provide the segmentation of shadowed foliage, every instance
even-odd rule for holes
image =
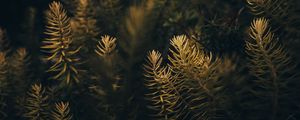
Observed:
[[[7,67],[8,69],[7,60],[6,62],[6,57],[5,53],[1,52],[0,53],[0,114],[1,112],[0,117],[0,119],[4,119],[6,117],[6,113],[5,113],[4,109],[6,106],[6,98],[8,95],[8,80],[7,82],[8,75],[7,77],[8,72]]]
[[[58,102],[60,103],[56,103],[55,106],[55,111],[52,112],[52,116],[53,120],[71,120],[72,118],[72,116],[70,112],[69,104],[68,102],[64,103],[65,102]]]
[[[294,0],[25,0],[2,0],[0,6],[0,119],[9,120],[295,120],[300,119],[300,84],[299,77],[300,41],[299,26],[300,0]]]
[[[26,108],[26,110],[24,114],[24,118],[25,117],[32,120],[45,120],[49,119],[48,116],[47,110],[49,106],[47,102],[49,96],[45,95],[45,90],[46,89],[42,88],[41,84],[34,84],[33,86],[32,84],[30,91],[26,94],[28,94],[28,98],[27,96],[24,107]]]
[[[249,66],[251,71],[251,74],[255,76],[256,81],[257,85],[253,91],[253,94],[260,97],[262,101],[256,106],[262,105],[266,108],[271,108],[270,113],[270,119],[275,120],[273,119],[283,118],[281,119],[287,118],[292,111],[286,110],[282,105],[286,104],[290,105],[288,100],[292,98],[287,97],[290,93],[289,89],[293,89],[288,87],[290,82],[296,79],[297,74],[293,74],[293,70],[296,66],[291,60],[287,53],[271,31],[268,20],[264,18],[260,18],[258,19],[254,19],[251,25],[249,34],[250,38],[246,43],[246,47],[247,53],[250,57],[250,62]],[[268,119],[267,117],[263,119]]]

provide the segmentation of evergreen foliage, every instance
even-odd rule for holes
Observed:
[[[46,28],[47,28],[45,33],[47,37],[43,42],[43,44],[41,48],[44,49],[47,54],[50,54],[44,59],[51,62],[52,66],[47,70],[50,72],[55,72],[55,75],[51,78],[61,80],[67,84],[71,84],[69,83],[74,82],[76,83],[79,82],[78,75],[78,69],[76,65],[78,63],[79,59],[79,58],[73,56],[80,50],[80,47],[74,50],[69,50],[71,49],[70,45],[72,42],[72,34],[71,29],[70,20],[67,15],[65,10],[62,8],[62,4],[57,2],[54,2],[49,5],[50,10],[47,13],[47,23]]]
[[[0,16],[0,25],[6,28],[0,28],[0,119],[9,120],[172,120],[295,120],[300,119],[299,45],[300,46],[299,13],[300,9],[296,7],[300,5],[299,0],[66,0],[40,1],[28,0],[28,2],[11,0],[1,2]],[[3,17],[1,10],[6,12]]]

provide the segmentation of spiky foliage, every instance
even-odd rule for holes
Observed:
[[[31,120],[48,120],[48,112],[47,114],[48,106],[49,106],[47,102],[48,101],[48,97],[49,96],[45,95],[45,89],[41,87],[43,86],[40,84],[33,84],[31,87],[30,91],[26,94],[28,94],[28,96],[25,101],[25,105],[24,106],[26,110],[23,116]]]
[[[10,74],[11,72],[11,82],[13,89],[14,94],[19,95],[19,97],[25,95],[24,91],[26,91],[28,86],[31,84],[29,80],[31,79],[32,75],[29,69],[31,62],[30,63],[31,58],[28,54],[27,50],[24,48],[20,48],[13,54],[11,64],[10,62],[11,69]]]
[[[168,57],[174,70],[179,71],[185,76],[190,77],[193,79],[199,79],[204,78],[210,75],[212,71],[210,70],[218,63],[213,60],[212,54],[206,55],[202,49],[201,51],[201,46],[197,45],[199,44],[189,39],[184,35],[179,35],[181,36],[176,36],[171,40],[171,44],[173,48],[170,49],[170,54]]]
[[[72,114],[71,116],[69,104],[68,102],[60,102],[55,104],[55,108],[53,112],[52,113],[52,119],[55,120],[71,120],[72,118]]]
[[[179,78],[183,81],[185,81],[184,86],[180,86],[181,89],[186,87],[187,91],[182,90],[183,97],[188,104],[184,107],[187,107],[195,113],[186,112],[192,117],[189,119],[195,119],[199,118],[204,119],[212,119],[217,116],[216,113],[218,109],[219,101],[222,97],[222,94],[219,94],[222,89],[222,81],[218,81],[217,78],[218,76],[216,72],[217,66],[221,63],[217,58],[213,58],[211,54],[207,55],[198,47],[197,43],[191,41],[184,35],[179,36],[175,36],[171,41],[172,48],[170,48],[170,53],[171,53],[168,57],[171,64],[170,66],[174,72],[179,74],[183,77]]]
[[[76,12],[75,10],[75,15],[72,19],[71,21],[71,25],[73,32],[73,42],[76,46],[80,46],[83,45],[85,51],[83,52],[88,52],[93,50],[93,47],[91,48],[88,47],[95,45],[97,37],[99,33],[99,28],[97,28],[97,19],[96,21],[94,12],[91,7],[93,3],[92,0],[78,0],[77,5]]]
[[[93,94],[98,101],[99,105],[99,109],[103,112],[103,118],[106,119],[114,119],[117,117],[118,111],[122,110],[124,105],[120,99],[124,99],[124,91],[124,87],[121,82],[120,68],[118,68],[119,64],[118,56],[116,48],[116,38],[107,35],[101,37],[101,39],[98,43],[95,50],[94,50],[98,57],[98,62],[100,62],[100,65],[104,67],[104,69],[97,70],[97,79],[95,86],[91,87],[91,89],[94,93]]]
[[[0,53],[0,119],[5,119],[6,115],[4,109],[4,108],[6,105],[6,97],[8,94],[8,78],[7,74],[8,76],[8,71],[7,69],[8,65],[6,60],[6,56],[5,53],[1,52]]]
[[[158,52],[153,50],[153,51],[149,52],[146,63],[144,67],[146,73],[144,75],[147,79],[145,83],[146,88],[147,86],[148,92],[145,97],[149,100],[151,104],[148,107],[156,112],[152,115],[159,119],[164,119],[166,120],[170,119],[176,115],[176,103],[179,98],[175,91],[173,82],[177,76],[173,76],[172,73],[168,67],[163,67],[161,66],[162,60],[161,53]]]
[[[293,72],[294,67],[295,69],[295,64],[292,63],[290,58],[287,53],[282,46],[274,36],[269,26],[269,21],[264,18],[257,18],[259,19],[254,19],[251,25],[249,34],[250,38],[246,43],[246,51],[250,58],[250,63],[249,65],[251,72],[255,77],[256,86],[253,92],[256,95],[263,101],[256,105],[261,107],[259,108],[271,108],[266,111],[271,113],[268,119],[283,119],[287,118],[286,113],[291,115],[290,111],[284,111],[285,109],[283,105],[288,106],[292,103],[287,103],[286,99],[290,99],[288,89],[289,83],[297,76]]]
[[[78,27],[77,30],[79,30],[81,29],[83,33],[82,34],[86,33],[92,37],[96,37],[99,33],[98,33],[99,31],[97,27],[96,26],[96,22],[97,22],[95,18],[93,17],[95,17],[94,12],[96,12],[90,9],[92,8],[90,8],[93,3],[92,0],[78,0],[78,3],[76,11],[74,18],[77,23]]]
[[[45,58],[48,61],[52,61],[50,62],[54,64],[48,69],[49,72],[53,72],[56,74],[51,78],[54,79],[59,79],[69,85],[72,82],[79,82],[78,76],[79,72],[77,66],[79,59],[78,57],[75,57],[76,53],[80,50],[80,47],[75,50],[69,50],[71,49],[70,45],[72,41],[71,40],[71,27],[70,25],[68,16],[67,16],[65,11],[60,3],[53,1],[49,6],[50,10],[47,13],[47,22],[45,35],[46,33],[47,37],[43,42],[42,48],[45,52],[49,54],[49,56]]]
[[[0,28],[0,52],[5,52],[3,53],[9,54],[11,51],[10,44],[7,38],[6,31],[4,29]]]
[[[98,44],[96,49],[95,50],[95,51],[98,56],[100,56],[102,63],[103,66],[105,66],[107,72],[103,72],[106,74],[104,76],[111,81],[109,83],[111,84],[113,91],[115,91],[120,87],[119,85],[120,79],[118,73],[117,62],[117,57],[116,42],[116,38],[106,35],[101,37],[101,41],[98,41]]]
[[[149,107],[159,112],[154,114],[161,119],[199,119],[204,120],[211,119],[215,118],[218,111],[219,103],[223,96],[221,96],[220,91],[223,90],[222,82],[218,81],[217,73],[217,69],[220,62],[218,59],[213,60],[211,53],[208,57],[201,49],[201,45],[200,45],[194,41],[188,39],[185,35],[175,36],[171,41],[172,48],[170,48],[170,52],[169,59],[170,63],[169,68],[161,66],[162,61],[161,54],[157,52],[153,51],[149,54],[148,58],[147,63],[144,67],[146,71],[145,77],[147,77],[146,86],[150,93],[145,96],[153,103]]]
[[[106,35],[101,37],[101,41],[98,41],[97,49],[95,51],[99,56],[104,57],[109,57],[111,53],[112,54],[115,50],[116,46],[116,38],[108,36],[109,35]]]
[[[27,50],[24,48],[18,48],[9,59],[8,65],[9,65],[8,69],[9,71],[8,73],[10,81],[9,82],[10,90],[10,94],[14,94],[15,95],[14,97],[10,97],[9,105],[11,106],[12,110],[15,110],[14,113],[19,115],[22,114],[24,107],[23,108],[24,102],[24,98],[26,94],[27,93],[23,91],[27,91],[30,86],[32,77],[31,70],[30,71],[31,58],[28,54]]]
[[[111,75],[107,75],[111,78],[113,78],[117,76],[117,71],[118,71],[116,67],[117,67],[117,57],[116,42],[116,38],[106,35],[101,37],[101,41],[98,41],[98,43],[95,50],[96,54],[100,57],[101,61],[102,62],[105,67],[106,65],[106,71],[108,71],[108,73],[106,73]]]
[[[280,20],[287,19],[288,14],[292,11],[291,4],[289,3],[293,0],[288,0],[284,1],[280,0],[247,0],[247,2],[249,5],[249,7],[254,15],[259,15],[257,16],[265,15],[269,17],[275,17],[274,19]]]
[[[116,42],[116,38],[106,35],[101,37],[101,41],[98,41],[98,44],[96,49],[95,50],[96,54],[100,57],[102,64],[103,67],[104,65],[106,69],[103,72],[102,76],[106,78],[106,79],[110,81],[108,83],[111,87],[110,89],[116,92],[119,87],[120,89],[120,77],[118,73],[119,68],[117,68],[117,57]]]
[[[298,39],[300,31],[298,25],[299,27],[299,22],[300,17],[296,11],[295,9],[297,6],[293,4],[295,3],[294,0],[247,0],[247,2],[249,5],[249,7],[253,14],[260,17],[265,17],[270,18],[273,24],[279,24],[281,28],[282,26],[287,32],[284,34],[292,35],[293,37],[297,36]]]
[[[284,41],[280,41],[285,45],[288,46],[291,51],[292,51],[291,54],[295,57],[299,59],[300,58],[298,53],[299,49],[300,41],[299,42],[300,34],[300,18],[297,0],[247,0],[250,9],[253,14],[258,17],[265,17],[270,20],[275,34]]]

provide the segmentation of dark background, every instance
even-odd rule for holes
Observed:
[[[28,7],[32,7],[36,9],[36,19],[34,25],[36,29],[42,29],[44,20],[43,18],[44,14],[44,11],[47,9],[48,5],[52,0],[2,0],[0,6],[0,26],[7,31],[7,33],[12,44],[16,45],[24,43],[19,41],[22,41],[18,39],[18,35],[23,33],[27,31],[25,29],[24,31],[24,26],[22,26],[26,21],[28,18]]]

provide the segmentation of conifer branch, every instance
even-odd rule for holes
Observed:
[[[71,40],[72,34],[68,16],[60,3],[53,1],[49,6],[50,10],[47,13],[47,23],[46,28],[47,28],[45,33],[48,37],[43,41],[43,44],[41,48],[47,53],[50,55],[45,59],[54,63],[53,64],[47,71],[57,73],[51,78],[55,79],[59,79],[62,80],[67,84],[71,84],[69,83],[74,82],[78,83],[79,81],[78,77],[79,71],[77,67],[79,59],[79,58],[74,56],[79,52],[80,48],[80,47],[75,50],[71,50],[70,46],[72,41]]]
[[[45,95],[45,89],[41,87],[43,86],[40,84],[34,84],[33,86],[32,84],[30,91],[26,94],[28,94],[28,96],[25,101],[26,102],[24,108],[25,106],[26,111],[23,116],[32,120],[48,120],[48,115],[47,110],[49,106],[47,102],[48,101],[48,97],[49,96]]]
[[[106,35],[101,37],[101,41],[98,42],[97,49],[95,51],[99,56],[103,57],[107,57],[115,51],[116,45],[116,38],[108,36],[109,35]]]
[[[69,104],[68,102],[64,103],[65,102],[60,102],[55,104],[55,109],[52,113],[52,116],[53,120],[71,120],[72,118],[72,114],[71,116]]]
[[[274,120],[278,118],[280,113],[281,118],[284,114],[280,112],[283,108],[279,106],[284,102],[288,102],[283,100],[285,95],[290,94],[287,90],[288,83],[292,82],[296,77],[298,75],[291,71],[295,70],[296,65],[291,62],[291,59],[287,53],[282,46],[274,36],[269,26],[269,21],[264,18],[257,18],[259,19],[254,19],[251,25],[249,34],[250,38],[246,43],[246,51],[250,58],[250,62],[249,66],[252,73],[256,78],[257,87],[261,88],[258,90],[253,90],[254,94],[263,98],[270,99],[269,103],[262,103],[265,104],[271,104],[271,112],[270,119]]]

